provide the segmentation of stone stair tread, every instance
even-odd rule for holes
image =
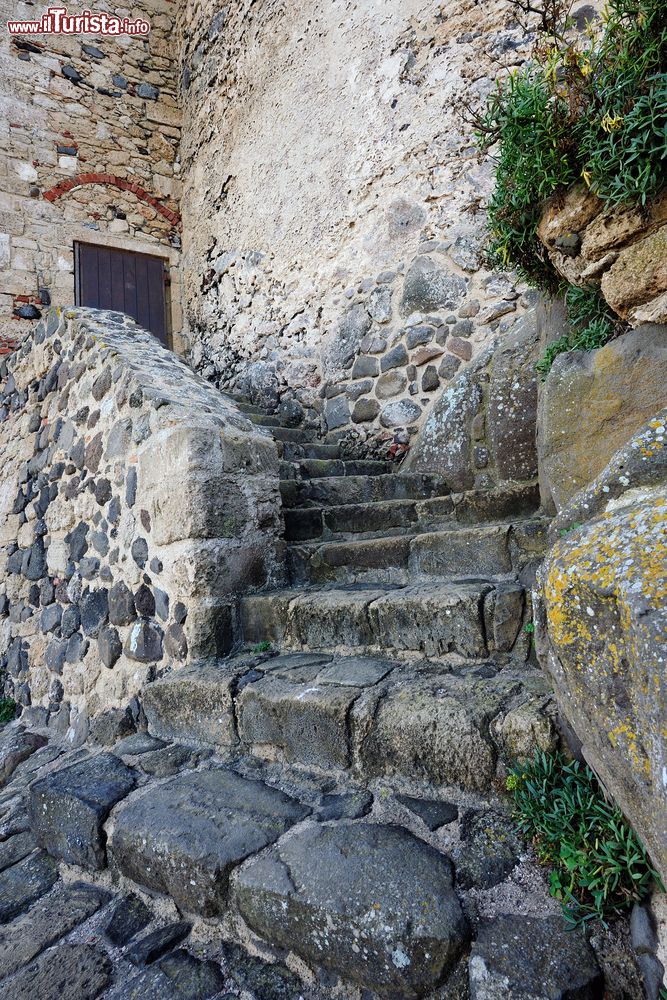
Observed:
[[[279,473],[282,480],[293,479],[314,479],[334,477],[363,476],[385,475],[391,472],[391,463],[382,461],[368,460],[344,460],[338,457],[333,459],[321,458],[305,458],[292,461],[281,461]]]
[[[316,429],[311,429],[297,428],[285,426],[271,426],[271,432],[274,439],[286,442],[303,443],[319,443],[320,439]]]
[[[279,454],[283,460],[291,462],[306,459],[337,459],[341,457],[339,446],[317,442],[311,443],[298,443],[278,440],[276,443]]]
[[[405,474],[398,472],[393,472],[375,476],[355,476],[315,478],[307,480],[281,480],[280,485],[284,507],[292,507],[351,504],[356,502],[395,499],[424,499],[436,496],[444,496],[451,492],[446,481],[441,477],[417,474]]]

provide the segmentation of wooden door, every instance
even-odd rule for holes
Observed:
[[[169,347],[166,316],[166,298],[165,294],[166,262],[161,258],[146,254],[82,243],[75,243],[75,300],[78,305],[124,312],[157,337],[165,346]]]

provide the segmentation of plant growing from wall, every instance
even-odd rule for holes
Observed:
[[[667,183],[667,8],[663,0],[610,0],[598,22],[592,22],[581,33],[570,16],[570,0],[509,0],[519,15],[539,15],[537,39],[529,62],[498,81],[481,114],[472,115],[481,150],[494,150],[496,165],[495,187],[488,209],[489,242],[487,256],[492,268],[514,269],[522,279],[552,295],[564,292],[563,284],[536,235],[546,200],[562,193],[577,181],[588,186],[604,203],[645,206]],[[583,346],[589,340],[597,346],[613,333],[612,316],[599,313],[584,325],[573,319],[573,341],[552,349],[542,362],[543,374],[557,353]]]
[[[551,867],[550,884],[551,894],[562,902],[566,920],[573,927],[598,919],[605,923],[607,918],[620,913],[645,896],[658,877],[648,861],[644,848],[616,805],[607,802],[593,773],[588,766],[567,759],[560,753],[548,754],[539,751],[532,761],[517,764],[507,777],[507,788],[512,793],[518,828],[533,844],[540,860]]]

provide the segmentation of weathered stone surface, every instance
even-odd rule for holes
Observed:
[[[460,302],[468,285],[464,279],[439,267],[432,259],[424,255],[416,258],[406,275],[400,307],[401,316],[407,316],[413,312],[429,312],[444,308],[455,308]]]
[[[131,894],[121,898],[116,904],[104,928],[105,933],[113,945],[117,947],[122,947],[149,923],[152,918],[152,913],[138,896]]]
[[[134,965],[148,965],[185,940],[190,933],[192,925],[184,921],[170,923],[151,932],[140,939],[126,952],[126,956]]]
[[[498,482],[529,480],[536,477],[538,469],[536,441],[536,428],[538,401],[538,380],[535,368],[541,351],[540,336],[542,326],[546,324],[541,309],[534,309],[518,320],[507,336],[501,338],[498,348],[493,355],[489,384],[486,420],[489,446],[494,459]]]
[[[0,939],[0,978],[10,975],[33,959],[42,951],[67,934],[101,907],[109,898],[108,893],[96,887],[78,884],[60,886],[43,898],[32,905],[28,911],[3,929]]]
[[[432,832],[443,825],[453,822],[458,816],[458,807],[451,803],[441,800],[416,798],[408,795],[396,795],[398,802],[420,817]]]
[[[410,400],[399,400],[387,404],[382,408],[380,419],[382,426],[389,428],[409,425],[415,423],[421,415],[421,407]]]
[[[581,932],[567,930],[561,917],[538,918],[514,915],[503,915],[483,925],[473,945],[469,965],[471,1000],[545,1000],[567,1000],[575,997],[579,1000],[602,1000],[604,989],[602,977],[592,950]]]
[[[341,973],[345,978],[385,996],[417,997],[425,994],[454,963],[468,936],[467,924],[451,885],[451,869],[448,860],[401,828],[343,823],[329,827],[308,826],[243,865],[233,880],[233,899],[245,921],[270,943],[293,950],[308,962]]]
[[[614,455],[658,410],[667,405],[667,327],[641,327],[595,351],[565,353],[557,357],[540,395],[538,434],[539,467],[543,496],[550,496],[559,511],[575,494],[590,484]]]
[[[152,889],[167,893],[186,911],[209,915],[220,913],[226,900],[229,871],[233,865],[270,844],[309,810],[281,792],[221,768],[175,778],[137,798],[118,810],[111,839],[111,847],[115,863],[124,875]]]
[[[516,834],[516,826],[510,817],[491,811],[470,811],[464,816],[460,830],[461,843],[453,853],[457,887],[465,888],[489,889],[503,880],[517,865],[522,846]]]
[[[230,994],[221,994],[225,980],[220,968],[214,962],[197,960],[186,951],[178,950],[167,956],[159,962],[144,969],[137,975],[119,982],[105,994],[105,1000],[208,1000],[208,998],[221,996],[221,1000],[227,1000]]]
[[[106,837],[102,827],[112,807],[128,794],[135,786],[136,774],[111,753],[101,753],[52,773],[31,785],[29,805],[31,827],[40,844],[54,857],[94,870],[103,868],[106,863]]]
[[[41,896],[47,893],[54,885],[58,879],[58,870],[56,862],[44,852],[40,851],[27,857],[0,873],[0,923],[5,923],[17,916]]]
[[[25,831],[14,835],[5,840],[0,843],[0,871],[2,871],[31,854],[37,846],[35,839],[29,831]]]
[[[667,229],[663,227],[621,251],[617,259],[603,275],[600,287],[605,298],[614,311],[626,319],[630,316],[633,307],[649,302],[667,291]]]
[[[224,948],[225,963],[229,970],[229,976],[237,986],[243,990],[251,991],[254,996],[260,997],[264,1000],[294,1000],[304,993],[304,984],[284,966],[277,963],[270,964],[250,955],[238,945],[225,943]],[[220,1000],[231,1000],[234,994],[226,994]]]
[[[233,745],[237,740],[232,697],[239,679],[250,667],[243,664],[210,661],[194,664],[190,667],[174,672],[143,689],[143,705],[151,734],[164,739],[199,739],[209,744],[225,746]]]
[[[37,750],[47,743],[46,737],[36,733],[29,732],[22,726],[6,726],[0,738],[0,787],[7,783],[20,763],[28,758]]]
[[[142,771],[158,778],[170,777],[182,770],[190,769],[196,767],[203,759],[207,759],[212,753],[211,749],[198,748],[177,744],[172,745],[143,754],[136,764]]]
[[[111,981],[111,962],[102,951],[85,944],[66,943],[53,950],[48,951],[15,975],[11,982],[12,1000],[95,1000]]]
[[[420,650],[429,655],[440,655],[454,651],[468,657],[481,657],[487,653],[480,611],[481,599],[487,588],[483,585],[463,584],[444,586],[417,585],[377,595],[368,609],[371,632],[383,647]]]
[[[667,694],[664,665],[667,618],[665,599],[665,567],[667,563],[667,509],[664,485],[634,489],[628,479],[628,492],[610,503],[608,509],[560,538],[548,554],[543,573],[549,649],[545,664],[552,677],[561,708],[584,744],[584,753],[639,833],[663,877],[667,875],[667,794],[664,778],[667,757],[664,731]],[[660,452],[664,449],[664,432],[656,443]]]
[[[420,534],[410,544],[409,568],[411,573],[439,577],[491,577],[512,571],[512,562],[509,547],[509,526],[479,526],[468,529],[460,527],[447,531]]]

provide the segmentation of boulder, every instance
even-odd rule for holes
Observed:
[[[329,826],[308,825],[242,866],[233,878],[233,901],[247,924],[269,943],[294,951],[308,963],[335,971],[348,980],[385,997],[410,998],[426,995],[453,965],[469,937],[468,925],[452,886],[451,864],[444,856],[402,828],[345,822]]]
[[[473,945],[469,963],[470,997],[474,1000],[599,1000],[604,996],[604,981],[593,952],[581,931],[568,931],[561,916],[542,918],[506,914],[482,925],[477,939]]]
[[[246,779],[230,771],[219,768],[178,776],[134,799],[117,812],[111,839],[111,848],[116,865],[123,875],[150,889],[170,895],[182,910],[208,916],[222,913],[227,893],[229,871],[235,864],[272,843],[292,825],[308,813],[308,809],[287,795],[260,782]]]
[[[552,678],[561,709],[583,743],[583,753],[642,838],[663,878],[667,877],[667,679],[665,667],[667,623],[666,580],[667,554],[667,481],[655,486],[630,488],[589,521],[566,531],[549,552],[542,573],[548,643],[542,660]],[[664,449],[664,423],[662,427],[658,449]]]
[[[31,828],[38,841],[53,857],[94,870],[104,868],[106,864],[106,837],[103,827],[112,807],[128,794],[136,785],[136,773],[111,753],[101,753],[50,773],[33,784],[30,789],[29,808]]]
[[[557,512],[578,492],[588,486],[605,467],[612,457],[650,417],[667,404],[667,326],[643,326],[596,350],[563,353],[557,357],[540,393],[537,437],[540,479],[543,499],[551,500]]]

